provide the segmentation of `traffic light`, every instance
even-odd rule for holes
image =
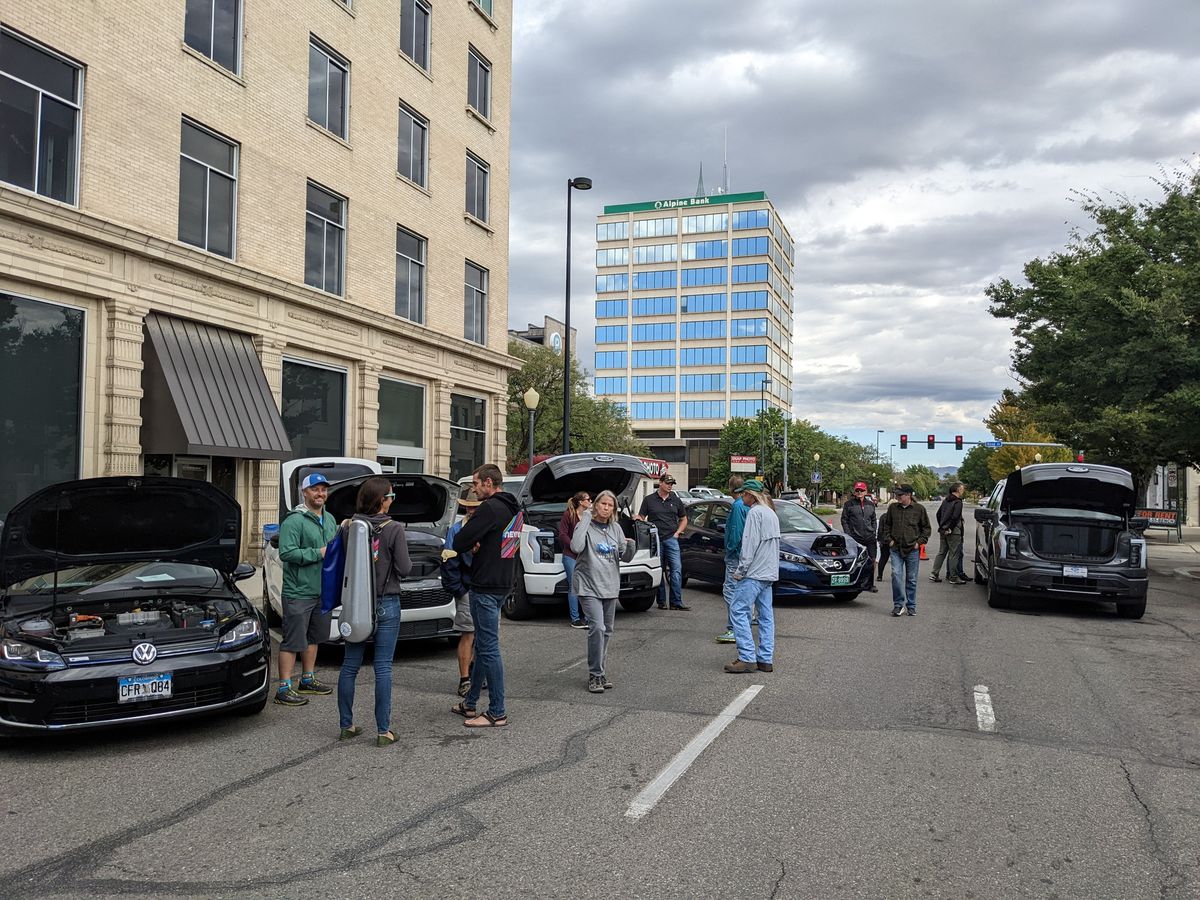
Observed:
[[[954,441],[955,439],[955,450],[963,450],[964,440],[962,435],[956,435]]]
[[[908,445],[908,436],[905,434],[901,434],[899,440],[899,445],[901,450],[906,450]]]
[[[927,445],[928,449],[935,449],[935,445],[936,441],[935,439],[935,435],[929,434],[927,437]]]

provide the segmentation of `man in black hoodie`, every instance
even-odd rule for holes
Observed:
[[[930,580],[936,582],[941,582],[940,573],[943,561],[947,560],[947,580],[952,584],[966,584],[965,579],[959,577],[957,570],[960,565],[964,532],[962,495],[965,489],[963,483],[955,482],[937,512],[937,520],[941,544],[934,565]]]
[[[470,569],[470,606],[475,628],[475,658],[471,684],[463,700],[452,708],[454,712],[465,717],[467,727],[507,727],[504,691],[504,674],[498,635],[500,611],[505,598],[513,588],[522,537],[523,517],[514,496],[502,490],[503,476],[497,465],[485,464],[472,473],[474,495],[483,502],[454,538],[452,549],[458,553],[474,553]],[[489,709],[480,716],[476,708],[484,683],[489,693]]]
[[[865,548],[867,552],[866,581],[864,588],[870,592],[878,592],[875,583],[875,563],[877,552],[877,516],[875,502],[869,498],[867,483],[859,481],[854,485],[852,498],[846,500],[842,507],[841,520],[842,530]]]

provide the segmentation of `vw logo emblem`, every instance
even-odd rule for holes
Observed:
[[[132,652],[132,658],[134,662],[140,665],[147,665],[153,662],[157,657],[158,652],[156,646],[148,642],[144,642],[136,645]]]

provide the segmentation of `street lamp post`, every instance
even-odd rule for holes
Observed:
[[[814,468],[819,480],[819,465],[820,456],[819,451],[813,454]],[[814,489],[814,501],[813,505],[816,506],[819,501],[820,485],[820,481],[818,480]]]
[[[884,433],[884,429],[877,429],[877,435],[876,439],[877,445],[877,452],[876,457],[878,460],[880,453],[880,436]]]
[[[845,472],[846,467],[844,462],[839,464],[840,472],[839,483],[840,496],[844,497],[846,481]]]
[[[760,430],[761,446],[762,454],[760,458],[760,473],[765,480],[766,475],[766,469],[765,465],[766,457],[766,412],[765,389],[771,382],[770,377],[764,377],[760,384],[760,413],[761,419]]]
[[[571,225],[572,189],[587,190],[592,189],[592,179],[585,177],[576,177],[568,180],[567,187],[566,261],[565,294],[565,332],[563,346],[564,350],[563,421],[563,454],[570,453],[570,425],[571,323]]]
[[[534,431],[536,410],[540,400],[540,395],[532,386],[521,396],[526,407],[529,411],[529,449],[528,460],[529,468],[532,469],[534,463],[535,447]]]

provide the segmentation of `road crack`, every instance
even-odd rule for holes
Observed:
[[[1185,881],[1184,874],[1168,857],[1159,839],[1153,815],[1147,803],[1143,800],[1126,763],[1122,758],[1117,760],[1123,772],[1131,794],[1142,809],[1154,857],[1166,871],[1167,875],[1161,882],[1159,889],[1160,897],[1167,898],[1175,888],[1181,887]]]
[[[786,870],[786,866],[783,860],[779,860],[780,867],[781,871],[779,876],[776,880],[769,896],[768,900],[775,900],[783,882],[787,874]]]

